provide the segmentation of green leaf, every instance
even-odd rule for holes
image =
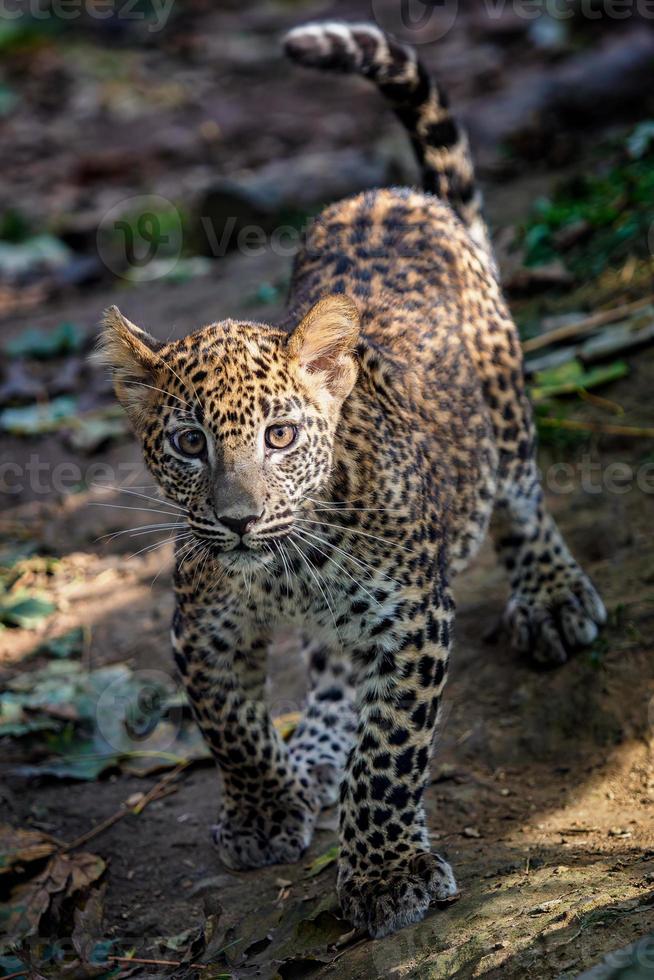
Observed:
[[[39,626],[42,621],[56,611],[56,606],[49,600],[23,591],[3,597],[0,601],[0,622],[25,629],[33,629]]]
[[[279,291],[275,285],[264,281],[258,288],[255,294],[256,301],[262,303],[268,303],[275,302],[279,297]]]
[[[18,98],[14,90],[4,84],[0,84],[0,118],[8,115],[18,102]]]
[[[578,360],[574,359],[556,367],[535,374],[535,385],[530,388],[531,397],[535,401],[541,401],[551,397],[569,394],[574,394],[582,390],[587,390],[621,378],[629,374],[629,365],[623,361],[619,361],[586,370]]]
[[[9,570],[22,561],[32,556],[38,551],[38,547],[36,543],[31,541],[18,544],[5,548],[0,551],[0,568]]]
[[[51,235],[41,234],[27,239],[19,243],[0,241],[0,270],[4,277],[15,281],[29,275],[51,271],[63,267],[70,262],[73,253],[63,242]]]
[[[629,155],[635,159],[641,159],[654,144],[654,120],[648,120],[640,123],[634,130],[627,139],[627,147]]]
[[[80,327],[70,322],[62,322],[53,330],[44,330],[36,328],[29,329],[6,345],[6,353],[11,357],[31,357],[41,359],[47,359],[77,352],[83,348],[86,338]]]
[[[97,451],[109,442],[124,438],[129,435],[131,431],[122,408],[111,405],[106,411],[80,416],[76,419],[75,424],[66,441],[79,452],[90,453]]]
[[[54,749],[66,747],[67,751],[35,765],[20,765],[14,770],[19,774],[26,777],[39,777],[48,776],[59,779],[71,779],[79,781],[95,781],[109,769],[118,767],[120,755],[109,750],[99,751],[98,745],[94,739],[79,741],[71,747],[65,745],[67,740],[65,736],[49,740],[49,747]]]
[[[64,422],[75,418],[77,410],[77,400],[69,396],[62,396],[42,404],[35,404],[21,407],[4,409],[0,414],[0,430],[19,436],[32,436],[54,431]]]
[[[59,636],[47,640],[36,649],[35,653],[44,653],[59,659],[64,659],[81,654],[84,644],[84,629],[81,627],[77,627]]]
[[[15,976],[15,980],[28,980],[29,967],[24,967],[24,965],[14,954],[0,955],[0,968],[2,968],[4,976]],[[23,969],[23,973],[19,972]]]
[[[339,850],[339,845],[335,844],[309,864],[306,868],[306,878],[310,878],[316,876],[337,861]]]

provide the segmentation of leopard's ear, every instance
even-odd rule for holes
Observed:
[[[298,362],[302,368],[315,377],[316,383],[327,389],[331,395],[341,400],[345,399],[354,386],[358,372],[355,351],[360,329],[360,321],[357,309],[352,300],[341,294],[334,294],[324,298],[314,305],[291,334],[288,345],[289,356]]]
[[[125,318],[115,305],[106,310],[103,318],[102,331],[93,359],[95,363],[108,367],[111,371],[116,395],[132,420],[136,422],[150,401],[151,390],[147,386],[155,386],[157,370],[162,364],[156,352],[162,347],[161,343]]]

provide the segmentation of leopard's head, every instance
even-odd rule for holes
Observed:
[[[342,405],[358,378],[355,350],[360,323],[354,303],[342,295],[333,295],[316,304],[290,334],[265,325],[227,320],[204,328],[180,340],[165,345],[131,323],[114,306],[106,313],[98,357],[112,369],[115,391],[141,441],[147,465],[167,498],[183,506],[190,531],[230,565],[271,559],[275,540],[289,535],[302,504],[328,480],[332,465],[334,440]]]

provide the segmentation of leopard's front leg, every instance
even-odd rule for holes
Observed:
[[[446,674],[453,610],[449,590],[440,587],[420,601],[401,601],[392,620],[383,620],[373,629],[374,639],[355,653],[363,665],[359,702],[359,723],[355,748],[349,761],[341,795],[341,849],[337,888],[344,913],[358,927],[367,929],[372,936],[378,938],[423,918],[432,900],[445,900],[456,894],[457,888],[451,868],[441,857],[431,852],[422,799],[427,778],[440,697]]]
[[[235,603],[219,596],[210,602],[180,603],[175,616],[173,635],[175,658],[196,719],[214,755],[222,776],[221,810],[215,836],[221,859],[229,868],[241,869],[297,861],[310,843],[320,802],[308,776],[290,756],[286,745],[273,725],[263,698],[268,639],[263,629],[250,626],[235,609]]]

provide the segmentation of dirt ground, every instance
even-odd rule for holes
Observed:
[[[178,973],[182,976],[387,978],[404,977],[574,978],[608,954],[654,932],[654,683],[653,638],[654,615],[654,439],[588,433],[579,440],[546,442],[540,454],[550,504],[576,556],[595,580],[611,614],[600,641],[557,671],[540,672],[513,654],[495,628],[506,597],[506,584],[489,546],[456,584],[458,611],[456,645],[427,804],[434,845],[455,867],[461,898],[399,934],[374,942],[353,933],[338,915],[333,861],[318,874],[313,863],[336,843],[335,815],[327,812],[303,863],[235,874],[220,866],[209,838],[219,794],[217,778],[205,759],[181,773],[170,794],[149,804],[138,817],[130,812],[84,846],[107,862],[102,934],[115,954],[134,952],[141,958],[175,960],[175,938],[216,914],[215,967]],[[75,449],[57,432],[33,439],[0,435],[0,462],[14,464],[24,487],[3,486],[2,547],[31,544],[36,554],[58,556],[55,570],[34,563],[26,582],[49,596],[57,610],[36,627],[0,631],[0,679],[2,685],[48,664],[43,644],[78,627],[84,628],[83,662],[91,669],[124,662],[135,672],[161,670],[175,683],[169,653],[171,547],[131,556],[154,538],[101,537],[144,524],[148,511],[118,510],[96,504],[139,505],[119,487],[153,493],[134,442],[124,436],[89,454]],[[154,282],[131,287],[112,280],[55,293],[37,306],[2,320],[3,344],[23,335],[26,329],[74,321],[91,337],[103,308],[117,300],[128,317],[162,337],[174,337],[223,315],[272,320],[282,309],[281,290],[260,290],[288,279],[288,259],[269,250],[253,256],[233,253],[215,262],[210,275],[184,282]],[[163,775],[134,776],[120,766],[89,782],[20,775],[26,752],[15,739],[3,739],[2,821],[71,841],[97,827],[137,793],[147,792]],[[217,160],[226,173],[299,145],[286,102],[291,76],[272,86],[273,111],[259,133],[242,129],[256,94],[248,78],[242,21],[228,10],[220,21],[232,61],[220,122],[230,136]],[[573,418],[603,423],[608,403],[619,406],[625,426],[653,425],[654,349],[628,356],[629,376],[601,388],[604,401],[576,400]],[[361,121],[350,113],[343,138],[344,87],[313,124],[309,106],[324,91],[314,79],[296,100],[316,148],[362,142],[381,118],[377,107]],[[497,183],[486,173],[489,209],[496,233],[525,218],[534,196],[551,185],[559,171],[524,172]],[[303,696],[303,677],[291,638],[284,638],[272,653],[270,701],[276,716],[297,710]],[[576,310],[587,284],[578,281],[537,302],[539,312]],[[58,159],[34,164],[33,207],[38,210]],[[81,363],[76,391],[111,399],[99,375]],[[457,34],[446,47],[455,92],[467,49]],[[188,157],[161,170],[161,191],[192,170]],[[602,305],[645,295],[646,288],[626,285],[601,294]],[[164,106],[146,140],[151,149],[170,122]],[[35,454],[48,465],[41,483],[24,477]],[[144,966],[112,976],[163,976],[162,966]],[[87,154],[88,130],[60,153]],[[266,21],[266,31],[292,20],[287,9]],[[465,105],[475,98],[475,85],[458,85]],[[526,299],[513,300],[519,317],[528,308]],[[221,18],[207,13],[207,31]],[[178,49],[157,56],[179,59]],[[10,191],[18,169],[7,174]]]

